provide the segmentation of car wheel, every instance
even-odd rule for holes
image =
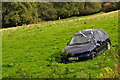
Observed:
[[[96,52],[92,52],[92,59],[97,56]]]
[[[110,43],[108,41],[107,45],[107,49],[110,49]]]

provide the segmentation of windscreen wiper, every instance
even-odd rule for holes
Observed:
[[[75,43],[73,44],[69,44],[72,45],[78,45],[83,43]]]

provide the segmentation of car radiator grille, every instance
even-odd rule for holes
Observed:
[[[77,54],[73,53],[75,54],[68,53],[68,55],[66,56],[71,57],[83,56],[89,53],[86,52],[84,53],[75,53]]]

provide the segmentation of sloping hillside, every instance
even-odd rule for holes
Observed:
[[[119,46],[118,43],[118,11],[114,11],[114,12],[107,13],[91,16],[80,18],[73,18],[61,20],[45,22],[39,24],[27,25],[22,26],[13,28],[4,29],[0,30],[2,31],[2,43],[3,47],[2,51],[2,69],[3,67],[2,74],[3,78],[24,78],[22,77],[31,78],[91,78],[98,78],[96,77],[103,78],[109,78],[118,77],[116,68],[117,70],[118,60],[118,50],[117,50]],[[111,39],[112,44],[111,49],[106,51],[102,54],[92,60],[90,60],[86,62],[75,62],[67,64],[59,63],[59,60],[60,52],[66,45],[72,36],[74,34],[81,30],[87,29],[91,29],[89,28],[98,28],[102,29],[108,33]]]

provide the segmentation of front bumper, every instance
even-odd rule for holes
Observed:
[[[87,55],[83,55],[74,57],[65,57],[61,56],[61,61],[64,62],[68,62],[77,61],[75,62],[79,61],[83,61],[87,60],[92,59],[92,54],[85,54]]]

